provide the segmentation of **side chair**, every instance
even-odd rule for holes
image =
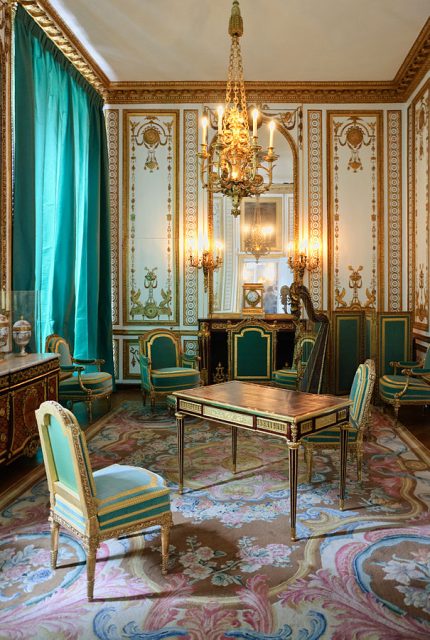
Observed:
[[[354,449],[357,466],[357,479],[361,482],[362,474],[363,444],[364,434],[368,424],[371,400],[376,376],[374,360],[369,359],[358,367],[354,377],[349,397],[352,402],[350,409],[348,441],[348,448]],[[340,428],[334,428],[310,435],[303,438],[302,442],[305,448],[305,458],[307,465],[308,482],[312,482],[312,473],[313,453],[316,448],[324,449],[331,448],[336,448],[340,450]]]
[[[172,392],[197,387],[201,384],[200,372],[198,368],[199,357],[187,354],[182,352],[179,336],[171,330],[165,329],[153,329],[139,337],[139,357],[141,376],[141,386],[144,406],[148,395],[150,396],[151,409],[155,409],[156,396],[169,396]]]
[[[380,397],[384,402],[393,406],[395,417],[395,423],[398,424],[398,418],[399,410],[402,405],[430,405],[430,348],[429,346],[422,364],[414,361],[405,361],[391,362],[390,364],[393,368],[394,373],[382,376],[379,380],[379,393]]]
[[[82,543],[87,553],[87,600],[93,600],[96,558],[96,553],[101,541],[138,532],[148,527],[161,526],[162,560],[162,572],[167,573],[170,529],[172,525],[169,490],[166,486],[162,477],[146,469],[125,465],[114,464],[92,473],[85,437],[74,415],[53,400],[42,403],[36,414],[50,496],[51,550],[51,568],[56,569],[58,549],[59,529],[61,525],[74,534]]]
[[[87,407],[89,424],[92,424],[92,402],[98,399],[107,399],[110,407],[110,399],[113,389],[112,374],[101,371],[101,366],[106,362],[102,359],[77,359],[73,357],[69,343],[62,337],[56,334],[51,334],[45,340],[45,352],[59,354],[61,371],[59,389],[59,399],[72,409],[75,402],[84,402]],[[97,371],[85,372],[86,367],[95,367]]]

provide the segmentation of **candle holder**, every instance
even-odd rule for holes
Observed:
[[[208,289],[209,273],[212,272],[222,266],[223,262],[223,258],[221,254],[221,249],[219,246],[216,253],[208,247],[199,252],[194,253],[190,250],[189,257],[189,262],[190,266],[203,270],[204,282],[204,287],[205,293]]]
[[[306,247],[299,247],[298,251],[293,250],[288,257],[288,264],[291,270],[294,274],[294,280],[303,283],[304,273],[306,269],[310,272],[316,270],[319,265],[319,257],[315,250],[314,255],[309,256],[306,251]]]

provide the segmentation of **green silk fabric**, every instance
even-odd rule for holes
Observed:
[[[65,337],[77,358],[102,357],[106,362],[103,368],[113,374],[111,304],[110,245],[110,219],[108,189],[108,163],[106,134],[102,99],[49,39],[19,4],[15,19],[14,39],[15,55],[14,64],[15,92],[13,261],[13,290],[38,291],[38,299],[35,312],[36,320],[34,330],[38,347],[43,347],[47,334],[58,333]]]

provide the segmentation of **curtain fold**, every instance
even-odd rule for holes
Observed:
[[[62,334],[70,343],[77,358],[103,357],[106,361],[105,369],[113,374],[111,306],[110,243],[110,226],[107,143],[102,99],[47,37],[22,7],[18,6],[15,21],[14,38],[15,52],[14,203],[13,228],[13,290],[38,292],[39,299],[35,334],[41,345],[50,333]]]

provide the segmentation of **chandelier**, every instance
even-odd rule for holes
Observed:
[[[239,40],[243,33],[243,23],[238,0],[233,0],[233,3],[228,32],[231,37],[231,43],[226,92],[225,106],[217,109],[217,120],[218,134],[213,144],[208,148],[208,134],[209,118],[206,113],[202,120],[202,137],[201,152],[199,153],[201,178],[204,188],[213,193],[221,193],[232,198],[232,208],[231,213],[235,216],[239,215],[241,199],[258,195],[268,190],[272,183],[273,162],[278,158],[274,153],[273,140],[275,125],[273,119],[269,125],[270,135],[268,149],[264,152],[258,142],[257,127],[259,112],[255,108],[253,112],[252,137],[250,134],[240,46]]]
[[[257,263],[261,256],[267,255],[270,251],[272,243],[273,229],[271,226],[263,226],[261,218],[260,201],[259,195],[257,195],[253,222],[246,237],[244,242],[245,252],[249,253],[254,255]]]

